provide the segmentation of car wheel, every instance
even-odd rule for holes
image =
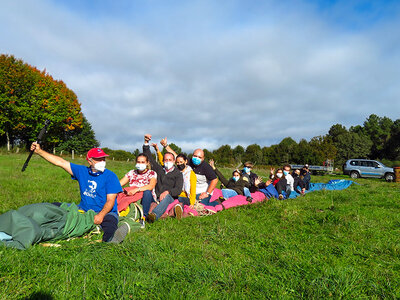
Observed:
[[[394,180],[394,174],[392,173],[386,173],[384,177],[386,181],[390,182]]]
[[[361,177],[360,176],[358,172],[357,171],[353,171],[350,173],[350,177],[354,179]]]

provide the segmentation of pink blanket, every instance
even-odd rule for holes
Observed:
[[[132,195],[127,195],[124,193],[119,193],[117,196],[117,202],[118,210],[119,212],[124,210],[132,203],[136,202],[142,198],[143,194],[143,192],[139,192],[135,194],[131,196]],[[134,186],[129,187],[123,188],[127,191],[129,191],[138,188]]]
[[[258,191],[251,194],[253,201],[248,203],[245,196],[239,195],[232,197],[228,199],[223,202],[223,207],[222,205],[218,205],[214,207],[204,205],[205,208],[212,211],[218,212],[222,210],[238,206],[246,205],[258,202],[263,202],[266,198],[264,193]],[[190,207],[185,205],[183,212],[183,218],[191,215],[198,216],[198,212]],[[167,208],[166,212],[164,213],[162,217],[166,217],[173,214],[173,209],[180,201],[176,200],[170,204]],[[211,198],[213,201],[219,198],[222,194],[221,190],[215,189]]]

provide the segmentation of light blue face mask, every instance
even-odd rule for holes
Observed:
[[[232,178],[236,183],[238,181],[240,177],[232,177]]]
[[[192,157],[192,161],[194,165],[198,166],[201,162],[201,159],[197,157]]]
[[[283,171],[284,175],[286,176],[290,173],[288,171]]]
[[[247,167],[244,167],[243,171],[246,173],[250,173],[251,169]]]

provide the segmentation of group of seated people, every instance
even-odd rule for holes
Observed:
[[[136,157],[136,169],[130,171],[119,181],[122,187],[129,184],[129,188],[123,188],[124,194],[119,196],[117,200],[120,209],[120,202],[126,196],[133,196],[142,191],[140,196],[144,215],[142,222],[147,222],[151,223],[159,219],[166,211],[169,205],[178,199],[178,203],[173,207],[173,213],[176,218],[181,219],[185,205],[193,208],[196,203],[200,203],[208,207],[214,207],[222,204],[225,200],[238,195],[245,196],[248,203],[253,201],[251,194],[272,184],[275,188],[281,200],[286,198],[293,191],[303,195],[308,188],[311,177],[307,164],[301,170],[297,169],[291,172],[291,166],[287,164],[281,168],[270,170],[270,179],[264,182],[257,174],[252,172],[253,166],[252,162],[246,162],[242,171],[237,169],[232,172],[232,177],[228,179],[219,171],[212,159],[208,163],[204,161],[204,153],[202,149],[196,149],[193,153],[192,157],[189,161],[185,154],[178,154],[167,144],[167,138],[161,139],[160,144],[166,149],[163,156],[156,143],[150,144],[151,134],[145,134],[144,139],[143,152]],[[214,190],[220,179],[222,196],[214,201],[210,201]],[[156,150],[158,161],[151,155],[150,146]],[[123,209],[127,206],[121,204]]]
[[[252,162],[245,162],[243,170],[234,170],[228,180],[218,169],[213,161],[205,162],[204,151],[200,149],[195,149],[190,160],[184,153],[178,154],[168,145],[166,137],[160,141],[165,150],[164,155],[159,151],[158,146],[154,143],[150,145],[151,135],[147,133],[144,137],[143,152],[136,157],[135,169],[131,170],[120,179],[111,171],[106,168],[106,159],[107,155],[101,148],[94,148],[89,150],[86,156],[88,166],[78,165],[43,150],[37,142],[32,143],[30,150],[50,163],[63,169],[74,179],[78,181],[81,199],[77,207],[84,212],[94,211],[92,223],[101,227],[104,232],[103,237],[104,242],[121,243],[131,228],[128,223],[119,224],[119,220],[123,213],[128,211],[131,204],[141,200],[142,217],[140,227],[146,222],[152,223],[169,212],[178,219],[182,218],[188,209],[194,215],[199,212],[203,215],[239,205],[244,205],[252,202],[259,201],[271,196],[281,199],[287,198],[292,191],[303,194],[309,185],[310,175],[307,164],[302,170],[296,170],[291,174],[291,165],[286,165],[281,169],[271,169],[269,179],[265,182],[256,174],[252,172],[253,166]],[[154,158],[149,147],[153,146],[157,153],[158,161]],[[14,238],[11,231],[5,227],[4,232]],[[216,188],[219,179],[222,184],[221,190]],[[8,224],[5,215],[4,224]],[[130,218],[136,224],[136,218]],[[58,206],[62,203],[52,203]]]

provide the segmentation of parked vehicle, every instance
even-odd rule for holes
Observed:
[[[367,177],[376,178],[383,178],[387,181],[394,181],[395,177],[394,169],[387,167],[379,161],[363,159],[351,159],[346,161],[346,162],[343,166],[343,173],[346,175],[350,175],[351,178]]]

